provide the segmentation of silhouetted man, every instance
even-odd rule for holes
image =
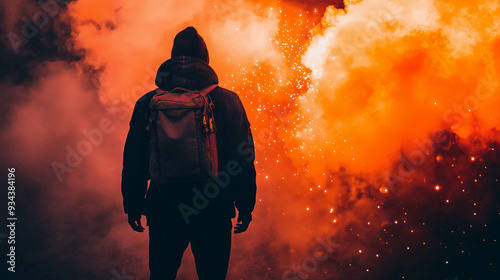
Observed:
[[[149,257],[150,279],[175,279],[184,252],[190,242],[195,261],[197,273],[200,279],[205,280],[225,279],[227,273],[231,244],[232,218],[236,217],[235,205],[238,210],[238,223],[235,227],[234,233],[240,233],[246,231],[251,220],[255,203],[256,189],[256,176],[254,164],[254,146],[249,123],[243,106],[239,98],[235,93],[223,88],[212,86],[213,90],[209,94],[214,106],[213,113],[218,161],[218,177],[213,176],[209,182],[190,182],[168,183],[155,182],[150,175],[150,101],[158,91],[151,91],[140,98],[135,105],[125,146],[122,177],[122,190],[124,209],[133,230],[142,232],[141,215],[146,215],[150,238]],[[179,88],[200,91],[218,83],[218,76],[209,65],[209,56],[206,44],[195,28],[189,27],[176,34],[170,58],[159,67],[155,82],[159,89],[169,91]]]

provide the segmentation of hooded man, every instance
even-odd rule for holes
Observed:
[[[219,176],[214,179],[211,186],[214,191],[207,193],[207,184],[193,182],[178,184],[159,183],[151,180],[148,187],[148,182],[151,178],[149,171],[149,153],[150,135],[147,129],[148,123],[147,112],[151,98],[155,95],[155,91],[148,92],[137,101],[130,123],[130,129],[125,143],[122,178],[122,190],[124,209],[133,230],[142,232],[141,215],[146,215],[150,238],[149,257],[150,279],[175,279],[185,249],[190,244],[195,259],[196,269],[199,279],[214,280],[225,279],[227,272],[231,247],[232,224],[231,219],[236,217],[235,205],[238,211],[238,223],[235,227],[234,233],[240,233],[246,231],[251,220],[256,198],[256,174],[254,164],[254,145],[249,123],[243,106],[237,94],[221,87],[217,87],[209,93],[215,107],[213,112],[215,121]],[[218,85],[218,77],[209,64],[209,56],[206,44],[195,28],[188,27],[176,35],[171,53],[171,58],[163,63],[158,70],[155,83],[160,89],[168,91],[178,88],[200,91],[212,85]]]

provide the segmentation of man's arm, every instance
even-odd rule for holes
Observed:
[[[130,128],[127,137],[124,149],[122,177],[121,191],[122,191],[124,211],[129,217],[129,222],[132,228],[137,231],[143,231],[140,221],[143,210],[149,177],[149,136],[146,130],[145,107],[141,99],[137,103],[134,109],[130,123]]]
[[[243,170],[236,179],[236,183],[234,185],[235,205],[239,212],[238,219],[239,224],[235,226],[235,233],[244,232],[252,219],[252,214],[256,201],[256,173],[254,164],[255,154],[254,144],[249,122],[243,105],[238,97],[235,107],[235,113],[233,117],[229,132],[229,138],[234,145],[233,148],[234,153],[232,158],[237,160]]]

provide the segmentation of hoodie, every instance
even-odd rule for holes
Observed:
[[[243,105],[237,94],[221,87],[217,87],[210,94],[215,107],[214,112],[214,120],[218,130],[216,136],[217,140],[219,173],[224,172],[230,167],[241,172],[222,180],[228,184],[219,190],[218,195],[210,199],[207,207],[202,209],[196,216],[227,217],[234,218],[236,214],[235,207],[238,209],[240,220],[252,220],[252,212],[255,206],[256,186],[256,174],[254,164],[254,145],[249,122]],[[183,203],[192,207],[197,191],[203,193],[205,186],[200,184],[166,185],[160,185],[150,181],[148,189],[149,173],[149,134],[146,130],[147,124],[146,112],[149,107],[149,103],[155,92],[151,91],[142,96],[136,103],[130,123],[130,127],[125,144],[123,160],[122,182],[121,186],[125,213],[134,215],[145,214],[150,224],[150,218],[162,215],[179,215],[179,205]],[[208,52],[202,38],[189,27],[179,33],[176,37],[172,51],[172,58],[164,62],[158,69],[155,84],[165,90],[171,90],[177,87],[181,87],[193,90],[201,90],[213,84],[218,84],[218,78],[215,72],[208,64]],[[195,47],[185,48],[190,40]]]

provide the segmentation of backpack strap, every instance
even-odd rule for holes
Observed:
[[[205,99],[205,106],[203,112],[203,123],[205,126],[206,132],[211,133],[215,133],[216,131],[213,115],[213,111],[215,107],[211,98],[208,94],[215,89],[218,85],[214,84],[200,91],[200,95]]]
[[[200,91],[200,94],[205,97],[206,96],[217,87],[219,86],[217,84],[213,84],[215,85],[212,85]]]

